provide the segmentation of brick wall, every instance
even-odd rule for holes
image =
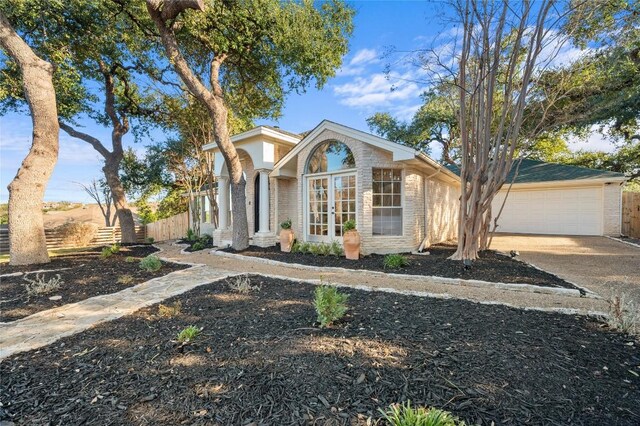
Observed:
[[[603,234],[606,235],[616,236],[620,235],[621,229],[621,195],[622,187],[617,183],[612,183],[607,185],[603,185]]]

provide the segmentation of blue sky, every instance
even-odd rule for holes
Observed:
[[[356,10],[354,34],[350,41],[350,52],[344,57],[344,65],[335,78],[330,80],[321,91],[311,88],[304,94],[289,96],[279,122],[257,120],[256,124],[272,124],[293,132],[301,132],[313,128],[324,118],[368,132],[366,118],[378,111],[387,111],[400,118],[409,119],[420,105],[421,84],[409,81],[418,77],[419,70],[401,63],[399,54],[384,58],[384,53],[391,47],[404,51],[433,45],[439,34],[452,30],[443,20],[443,2],[401,1],[362,1],[350,3]],[[62,200],[84,202],[91,201],[75,182],[87,183],[93,178],[101,178],[101,158],[88,143],[72,138],[60,131],[60,157],[46,191],[45,201]],[[14,176],[31,143],[32,126],[29,115],[12,113],[0,118],[0,202],[6,202],[8,195],[6,187]],[[572,145],[573,149],[582,148],[612,150],[613,144],[595,134],[588,142],[579,142]],[[84,130],[109,144],[110,130],[97,125],[90,120],[80,120]],[[145,141],[134,144],[132,135],[127,135],[124,143],[140,152],[144,150]],[[153,131],[151,139],[165,139],[161,131]],[[384,68],[392,63],[390,79],[385,78]],[[575,53],[569,50],[562,53],[568,57]],[[433,156],[438,159],[438,153],[434,151]]]

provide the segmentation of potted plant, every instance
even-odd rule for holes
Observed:
[[[294,239],[294,234],[291,228],[292,223],[290,218],[280,223],[281,230],[279,235],[281,250],[283,252],[290,252]]]
[[[347,220],[343,225],[343,243],[345,255],[346,258],[352,260],[358,260],[360,253],[361,239],[359,234],[356,228],[356,224],[354,220]]]

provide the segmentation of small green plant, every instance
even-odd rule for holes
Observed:
[[[110,257],[114,254],[111,248],[112,247],[103,247],[101,251],[101,257],[104,259],[106,259]]]
[[[315,289],[314,306],[317,314],[317,318],[321,328],[328,327],[332,325],[336,321],[340,319],[344,316],[348,309],[346,303],[349,295],[342,293],[341,294],[335,286],[321,285]]]
[[[302,252],[300,250],[301,245],[298,241],[294,241],[294,242],[291,247],[291,253],[298,253]]]
[[[383,264],[384,269],[397,269],[408,266],[410,264],[404,255],[398,254],[389,254],[384,257]]]
[[[205,244],[204,243],[200,241],[196,241],[191,247],[192,252],[193,251],[197,251],[202,250],[205,248]]]
[[[129,263],[133,263],[136,262],[136,258],[131,256],[127,256],[125,259],[125,262]]]
[[[132,275],[126,274],[118,277],[117,282],[118,284],[127,285],[133,283],[134,279],[134,278]]]
[[[339,242],[335,240],[331,242],[330,249],[330,255],[336,256],[340,256],[344,255],[344,251],[342,247]]]
[[[192,325],[185,328],[181,331],[178,333],[177,340],[182,343],[184,343],[192,341],[199,335],[202,329],[197,327],[193,325]]]
[[[207,246],[212,244],[213,238],[212,236],[207,234],[204,234],[197,240]]]
[[[148,272],[153,272],[157,271],[162,268],[162,263],[158,257],[154,255],[149,255],[141,260],[139,264],[140,268]]]
[[[116,243],[110,246],[110,251],[111,249],[112,254],[116,254],[120,252],[120,249],[121,247],[119,243]]]
[[[31,296],[47,294],[59,289],[64,282],[59,274],[56,274],[56,276],[49,279],[50,280],[45,280],[45,274],[36,274],[36,279],[31,279],[24,276],[22,279],[28,283],[24,285],[28,296]]]
[[[282,222],[281,221],[280,227],[283,229],[291,229],[292,225],[292,222],[290,218],[288,218],[288,219]]]
[[[186,237],[185,237],[187,241],[192,242],[196,241],[198,237],[196,233],[192,230],[194,229],[189,228],[187,231]]]
[[[379,409],[384,419],[392,426],[464,426],[465,423],[450,413],[449,412],[433,408],[417,407],[411,407],[410,400],[403,404],[393,404],[386,410]]]
[[[145,240],[145,242],[149,244],[153,244],[155,240],[154,239],[153,237],[147,237]]]
[[[182,305],[180,301],[175,301],[172,305],[168,305],[160,304],[158,307],[158,315],[163,317],[170,318],[180,315],[181,311]]]
[[[230,279],[229,287],[232,290],[242,294],[247,294],[253,291],[259,291],[262,287],[252,285],[249,277],[245,275],[241,275]]]
[[[345,222],[344,221],[343,227],[343,231],[345,232],[353,230],[356,230],[356,224],[355,220],[352,219]]]

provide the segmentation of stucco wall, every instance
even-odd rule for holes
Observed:
[[[603,185],[603,231],[604,235],[619,236],[621,232],[621,195],[622,187],[617,183],[612,183]]]

